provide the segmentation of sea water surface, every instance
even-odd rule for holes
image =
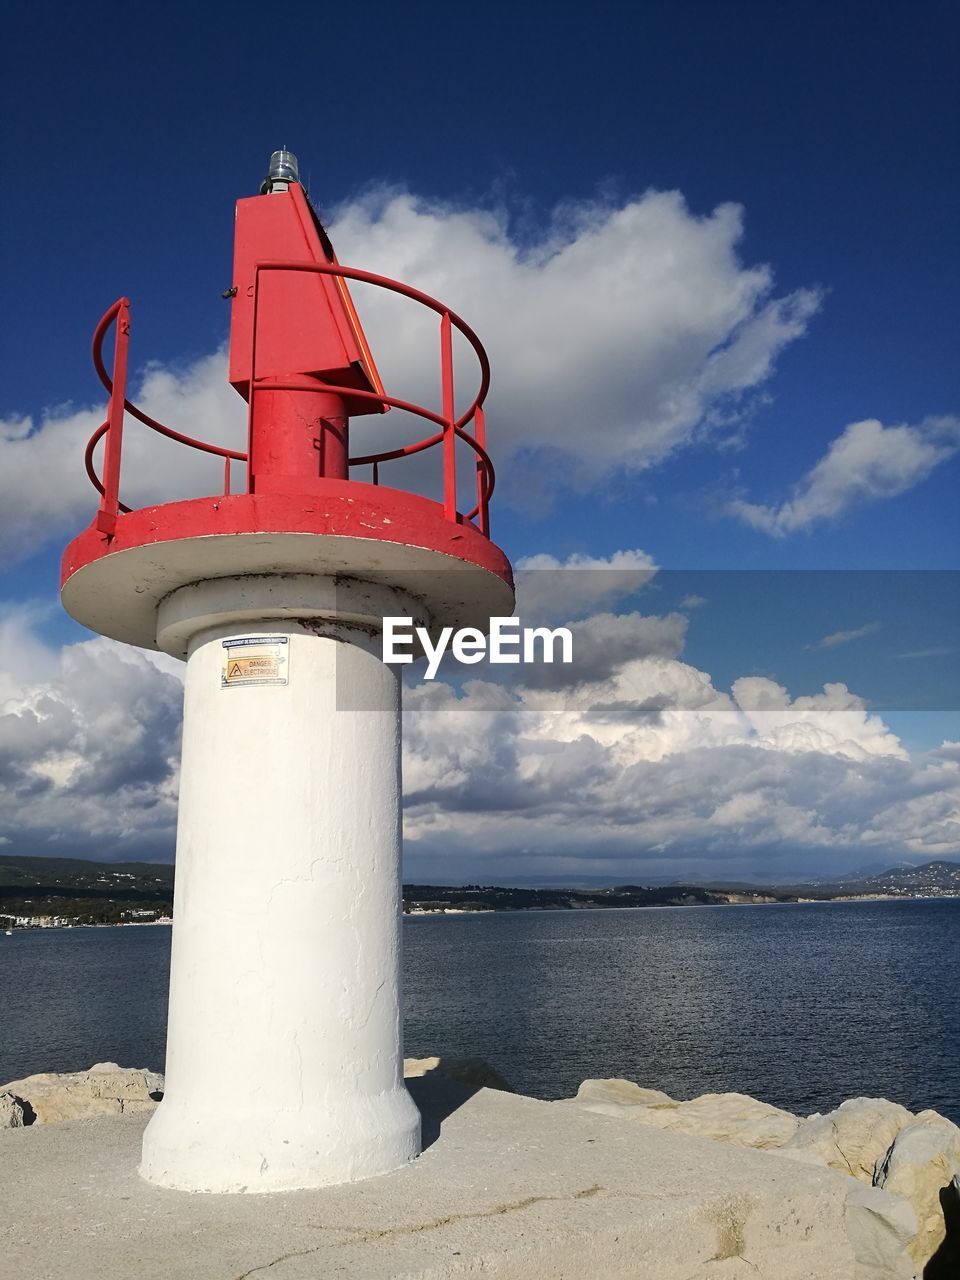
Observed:
[[[960,1123],[960,899],[787,905],[589,910],[409,917],[404,922],[406,1055],[482,1055],[519,1091],[540,1098],[571,1096],[584,1078],[619,1076],[684,1097],[729,1090],[747,1093],[802,1115],[832,1108],[849,1095],[885,1096],[916,1110],[932,1107]],[[83,1069],[100,1060],[163,1070],[170,929],[160,926],[22,931],[0,936],[0,1082],[40,1071]]]

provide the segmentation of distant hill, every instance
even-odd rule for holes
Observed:
[[[50,916],[82,923],[118,923],[127,919],[169,914],[173,898],[174,867],[168,864],[94,862],[90,860],[0,855],[0,914],[25,919]]]
[[[910,892],[922,895],[931,891],[951,890],[960,893],[960,863],[938,860],[914,867],[899,866],[861,880],[841,881],[837,884],[846,888],[852,886],[868,886],[862,891],[871,892]]]
[[[81,890],[99,895],[113,895],[122,891],[148,892],[155,895],[159,892],[172,893],[174,873],[173,864],[155,864],[135,862],[111,863],[79,859],[0,855],[0,895],[10,890],[49,888],[60,892]]]
[[[879,873],[829,880],[819,880],[802,883],[780,884],[768,891],[780,898],[794,899],[800,897],[828,900],[865,895],[916,897],[937,896],[960,896],[960,863],[944,860],[936,860],[917,866],[903,864]],[[749,889],[758,893],[758,885],[719,881],[710,883],[708,887],[719,890],[723,888],[736,891]]]

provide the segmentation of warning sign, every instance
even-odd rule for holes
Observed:
[[[282,636],[231,638],[222,642],[223,652],[221,687],[226,687],[272,684],[288,684],[288,637]]]

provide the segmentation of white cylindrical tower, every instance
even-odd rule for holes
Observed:
[[[400,695],[397,672],[380,661],[379,611],[403,610],[395,592],[367,590],[363,607],[375,612],[359,618],[330,578],[218,579],[174,592],[159,610],[159,637],[177,650],[188,641],[165,1097],[145,1132],[141,1172],[151,1181],[179,1189],[209,1191],[275,1190],[347,1181],[395,1169],[418,1154],[420,1117],[403,1083],[400,990]],[[304,610],[299,618],[270,616],[271,596]],[[338,603],[353,621],[334,621]]]

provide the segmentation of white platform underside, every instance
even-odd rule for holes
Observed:
[[[514,606],[513,590],[496,574],[451,555],[381,539],[293,533],[250,533],[213,535],[143,545],[104,556],[73,573],[62,588],[62,601],[67,612],[85,627],[116,640],[151,649],[159,648],[156,635],[158,606],[165,598],[186,585],[224,577],[282,574],[338,575],[390,586],[420,602],[435,625],[486,627],[490,616],[510,616]],[[186,657],[185,647],[177,656]]]

